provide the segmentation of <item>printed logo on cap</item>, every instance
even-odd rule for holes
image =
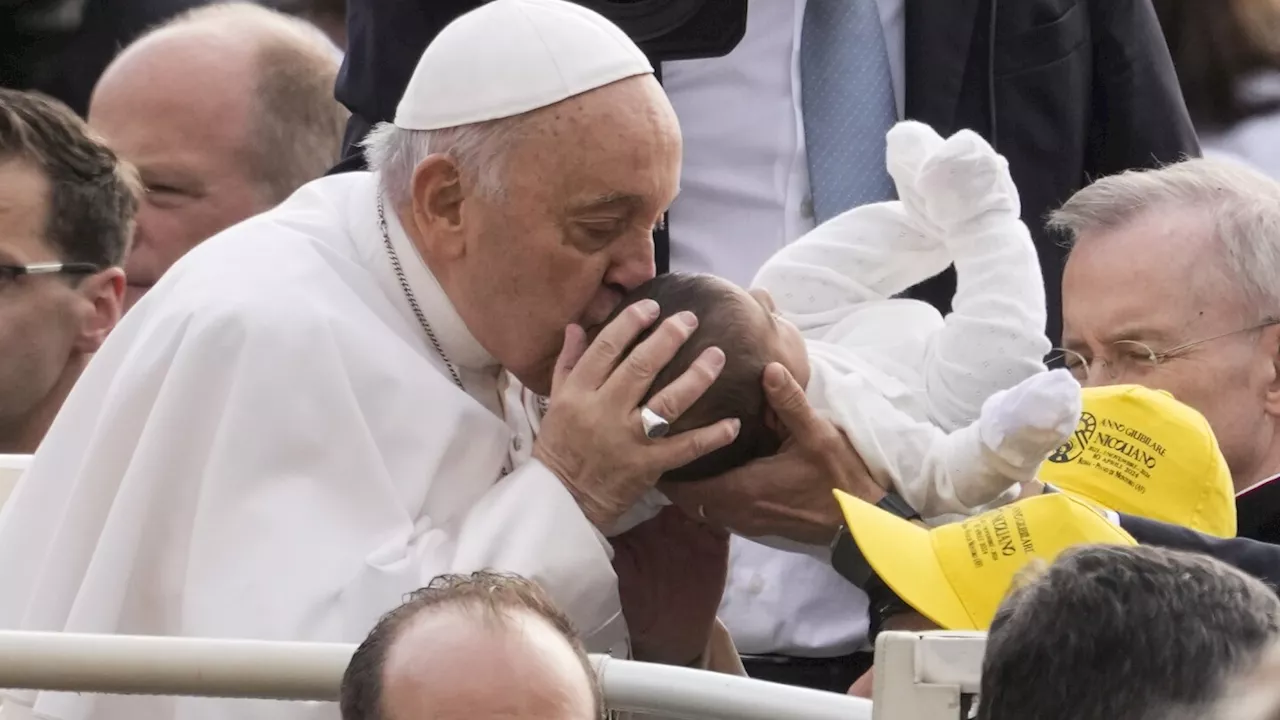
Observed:
[[[1145,492],[1154,472],[1166,454],[1166,449],[1141,428],[1103,417],[1100,423],[1091,412],[1083,412],[1076,431],[1068,442],[1058,448],[1047,460],[1056,464],[1076,463],[1081,467],[1089,468],[1119,480],[1141,494]]]

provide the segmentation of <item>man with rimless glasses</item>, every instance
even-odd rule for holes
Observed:
[[[125,286],[122,265],[137,208],[136,179],[114,154],[90,136],[83,122],[64,105],[43,96],[0,89],[0,453],[33,453],[86,364],[120,318]]]
[[[1063,278],[1063,346],[1056,356],[1086,386],[1134,383],[1165,390],[1202,413],[1211,424],[1230,467],[1237,491],[1239,536],[1280,543],[1280,341],[1280,183],[1243,167],[1207,160],[1193,160],[1153,171],[1129,172],[1101,180],[1079,192],[1051,217],[1050,225],[1064,232],[1073,244]]]

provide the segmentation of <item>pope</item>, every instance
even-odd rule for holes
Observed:
[[[678,664],[706,663],[727,560],[727,538],[675,511],[631,513],[664,473],[734,441],[733,419],[656,439],[644,433],[643,411],[674,421],[709,387],[725,362],[722,351],[709,347],[682,377],[640,407],[649,384],[697,325],[688,313],[670,318],[627,355],[619,351],[658,317],[658,307],[639,303],[608,325],[588,347],[581,328],[602,323],[625,293],[655,274],[651,232],[678,191],[681,145],[676,119],[643,54],[620,30],[590,10],[559,0],[496,0],[457,20],[426,49],[392,123],[379,127],[366,143],[373,171],[314,181],[274,210],[228,229],[184,257],[130,314],[92,361],[0,517],[0,629],[356,642],[407,593],[439,574],[495,568],[539,581],[584,634],[591,650]],[[59,720],[336,717],[336,706],[22,692],[6,700]]]

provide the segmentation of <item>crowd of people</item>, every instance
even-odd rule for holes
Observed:
[[[1280,71],[1280,4],[1239,0],[1212,11],[1196,0],[751,0],[721,3],[746,28],[731,50],[708,57],[635,41],[623,21],[567,0],[351,3],[343,26],[323,3],[185,2],[128,34],[100,64],[58,62],[106,26],[88,24],[116,0],[63,1],[85,16],[56,44],[46,40],[54,8],[9,10],[31,71],[0,74],[0,453],[22,458],[23,477],[0,507],[0,629],[361,643],[342,685],[342,718],[595,718],[604,706],[587,651],[872,697],[874,640],[882,630],[988,630],[977,718],[1263,718],[1274,712],[1280,619],[1280,188],[1262,151],[1272,103],[1246,91]],[[336,717],[334,706],[0,690],[0,704],[54,720]],[[1208,40],[1236,46],[1227,72]]]

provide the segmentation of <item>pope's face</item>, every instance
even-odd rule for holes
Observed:
[[[501,192],[465,201],[466,252],[449,271],[449,291],[465,321],[482,345],[529,387],[546,394],[567,324],[591,326],[604,320],[628,290],[655,276],[653,231],[678,192],[682,146],[676,117],[660,87],[650,76],[618,82],[541,111],[542,117],[530,121],[504,155]]]

